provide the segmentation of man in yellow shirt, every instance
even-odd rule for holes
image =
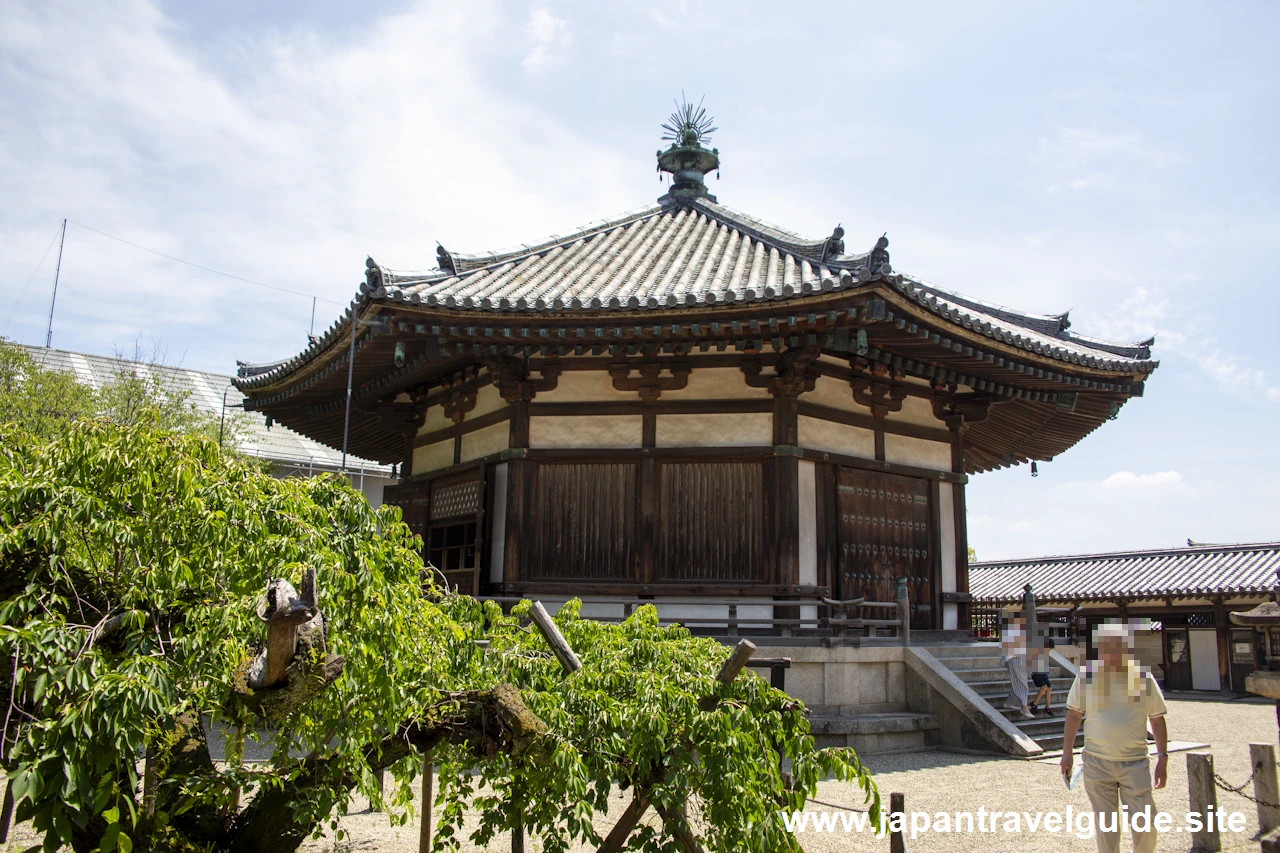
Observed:
[[[1149,719],[1157,748],[1154,788],[1163,788],[1167,780],[1167,747],[1166,704],[1156,679],[1135,661],[1132,654],[1133,637],[1130,627],[1120,624],[1103,624],[1093,634],[1099,654],[1098,661],[1081,669],[1068,695],[1061,771],[1069,780],[1074,761],[1072,747],[1082,719],[1086,721],[1082,759],[1084,787],[1095,813],[1097,847],[1100,853],[1119,853],[1122,803],[1128,810],[1128,821],[1133,833],[1133,853],[1155,853],[1157,835],[1152,827],[1155,809],[1146,735]],[[1145,812],[1145,816],[1134,820],[1135,815]]]

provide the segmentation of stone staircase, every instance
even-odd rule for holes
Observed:
[[[1051,663],[1049,673],[1052,690],[1050,710],[1054,713],[1051,717],[1038,716],[1032,720],[1023,719],[1018,710],[1003,708],[1010,688],[1007,672],[1001,663],[1001,652],[998,643],[939,643],[923,647],[941,663],[1025,735],[1033,740],[1047,753],[1059,751],[1063,748],[1066,700],[1074,675],[1060,665]],[[1035,688],[1029,684],[1030,698],[1035,696]],[[1082,745],[1083,736],[1078,734],[1076,746]]]
[[[811,732],[818,748],[841,747],[853,747],[861,756],[880,753],[917,751],[932,748],[936,740],[929,735],[939,727],[938,718],[933,714],[913,712],[905,709],[873,712],[841,713],[835,709],[819,707],[813,709],[809,719]]]

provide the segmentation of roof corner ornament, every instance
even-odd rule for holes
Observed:
[[[838,224],[834,229],[831,236],[825,242],[822,257],[823,262],[841,255],[845,253],[845,244],[843,239],[845,232],[841,225]]]
[[[885,233],[877,241],[867,258],[866,265],[872,274],[887,274],[891,271],[889,253],[887,249],[889,242]]]
[[[380,288],[384,286],[384,280],[383,273],[380,267],[371,257],[366,257],[366,270],[365,274],[366,278],[365,288],[368,293],[374,293]]]
[[[458,273],[457,272],[456,264],[451,254],[447,251],[443,245],[438,243],[437,246],[437,259],[439,268],[454,274]]]
[[[665,131],[661,139],[672,142],[669,148],[657,152],[659,170],[672,174],[673,182],[667,194],[660,198],[660,202],[681,202],[704,197],[713,202],[717,201],[707,190],[704,177],[708,172],[719,170],[718,149],[706,149],[704,143],[710,143],[710,135],[719,129],[712,125],[713,119],[707,115],[701,100],[696,106],[687,102],[682,94],[682,101],[678,103],[676,110],[662,126]]]

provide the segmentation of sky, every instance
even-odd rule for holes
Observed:
[[[1143,397],[1057,460],[975,476],[968,488],[970,542],[983,559],[1280,539],[1278,294],[1280,78],[1280,5],[1272,3],[917,3],[485,2],[67,2],[0,2],[0,335],[43,345],[61,220],[67,218],[52,345],[95,354],[131,349],[140,340],[182,366],[231,373],[237,359],[268,362],[300,351],[311,328],[326,329],[355,294],[367,254],[394,270],[433,268],[436,243],[469,253],[522,244],[651,203],[662,192],[653,157],[674,97],[703,98],[716,121],[723,176],[710,187],[724,204],[813,238],[842,223],[850,251],[866,250],[886,231],[895,268],[950,290],[1035,313],[1071,312],[1073,332],[1121,342],[1156,337],[1157,369]],[[215,274],[144,251],[120,240],[237,277]]]

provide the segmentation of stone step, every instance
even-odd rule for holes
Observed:
[[[837,716],[817,715],[810,717],[810,726],[817,748],[852,747],[861,755],[866,755],[921,750],[936,746],[935,730],[939,728],[938,718],[931,714],[907,712],[888,712]]]
[[[1050,735],[1038,737],[1033,737],[1036,743],[1047,753],[1057,751],[1060,753],[1063,748],[1064,738],[1063,734],[1060,730],[1056,735]],[[1076,739],[1075,746],[1079,747],[1083,745],[1083,734],[1078,734]]]
[[[952,657],[983,656],[989,655],[998,657],[1001,653],[999,644],[951,644],[922,646],[925,650],[941,661]]]
[[[1007,670],[1001,662],[999,656],[956,656],[939,661],[958,675],[975,670],[999,670],[1007,673]],[[1055,665],[1051,665],[1048,669],[1050,676],[1069,677],[1069,672],[1065,668]]]
[[[1024,734],[1034,739],[1045,737],[1062,736],[1064,729],[1063,718],[1038,718],[1031,720],[1016,718],[1010,721]]]
[[[1010,682],[1006,672],[1003,678],[988,678],[972,679],[960,677],[969,687],[982,696],[1006,694],[1010,688]],[[1051,688],[1056,692],[1060,690],[1069,691],[1071,684],[1074,679],[1068,676],[1051,676],[1050,681]],[[1034,690],[1033,686],[1029,684],[1029,689]]]
[[[958,643],[972,643],[974,634],[967,630],[945,629],[937,630],[915,630],[911,632],[913,644],[922,646]]]
[[[1006,685],[1010,682],[1007,670],[1002,667],[987,667],[979,668],[975,667],[968,669],[951,670],[966,683],[983,682],[993,682],[1003,680]]]
[[[1007,696],[1011,688],[1007,680],[997,685],[984,686],[980,689],[974,689],[977,694],[990,701],[995,701]],[[1062,694],[1064,698],[1070,692],[1070,683],[1069,679],[1063,679],[1061,683],[1056,680],[1050,680],[1053,695]],[[1029,695],[1033,696],[1038,692],[1039,688],[1029,683],[1028,687]]]
[[[842,734],[846,735],[877,734],[895,732],[921,731],[939,728],[939,721],[936,715],[906,711],[881,713],[842,715],[814,715],[809,718],[810,727],[812,734]]]
[[[1037,714],[1037,718],[1045,721],[1056,720],[1060,722],[1065,719],[1066,710],[1065,697],[1064,701],[1051,703],[1050,708],[1053,712],[1052,716],[1046,717],[1041,714]],[[1007,718],[1021,720],[1019,709],[1012,709],[1004,708],[1002,702],[998,705],[994,702],[991,703],[996,706],[996,710],[1003,714]]]

